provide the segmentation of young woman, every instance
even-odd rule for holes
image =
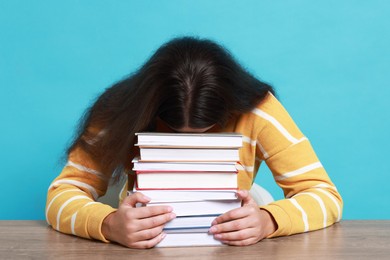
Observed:
[[[150,199],[139,192],[127,197],[124,189],[121,195],[122,201],[118,209],[96,202],[97,198],[105,194],[110,179],[119,177],[130,171],[132,155],[137,152],[134,146],[136,132],[146,131],[173,132],[238,132],[244,136],[244,144],[240,151],[240,161],[246,169],[239,172],[239,196],[243,202],[242,207],[226,213],[216,218],[209,231],[217,239],[228,245],[251,245],[267,237],[282,236],[324,228],[340,220],[342,212],[342,199],[315,154],[307,138],[303,135],[289,115],[275,97],[272,87],[258,80],[239,65],[225,49],[210,40],[185,37],[172,40],[159,48],[154,54],[138,71],[104,91],[87,112],[80,126],[78,134],[68,150],[68,162],[61,173],[49,187],[46,210],[46,217],[49,224],[58,231],[83,237],[115,242],[131,248],[151,248],[164,239],[163,226],[175,216],[170,207],[163,206],[136,208],[135,203],[147,203]],[[262,161],[269,166],[277,183],[283,190],[286,198],[263,206],[258,206],[248,192]]]

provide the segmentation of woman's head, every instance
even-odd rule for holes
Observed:
[[[258,81],[242,68],[224,48],[216,43],[209,40],[189,37],[172,39],[159,48],[139,72],[144,80],[144,84],[149,86],[151,91],[155,92],[157,104],[156,115],[170,126],[177,129],[185,127],[194,128],[205,128],[214,124],[223,125],[233,114],[246,112],[259,102],[266,92],[273,91],[270,87]]]
[[[227,118],[229,109],[228,104],[232,102],[232,93],[226,92],[227,84],[223,82],[230,62],[230,57],[221,47],[210,41],[191,38],[179,38],[171,41],[164,45],[155,53],[151,59],[151,64],[156,70],[157,77],[155,77],[156,83],[160,84],[159,91],[161,101],[158,111],[158,117],[174,128],[190,127],[193,128],[204,128],[214,124],[224,122]]]
[[[68,151],[73,150],[76,146],[80,146],[94,158],[102,162],[109,173],[121,166],[127,166],[131,160],[129,153],[134,143],[134,133],[144,131],[152,131],[157,119],[161,119],[170,127],[178,131],[200,131],[208,129],[216,124],[222,126],[233,116],[250,111],[263,99],[268,92],[273,92],[272,87],[258,80],[237,63],[227,50],[213,41],[189,37],[175,38],[161,46],[140,69],[127,78],[115,84],[104,92],[87,112],[80,126],[78,135]],[[103,130],[99,136],[90,128],[97,128]]]

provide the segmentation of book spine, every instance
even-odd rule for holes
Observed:
[[[200,190],[198,191],[205,190],[226,190],[237,191],[238,189],[237,187],[233,187],[219,188],[184,188],[186,187],[180,188],[140,188],[136,181],[136,186],[135,186],[137,191],[150,190],[173,190],[171,191],[178,190],[176,191],[184,190],[193,191]]]
[[[211,174],[215,173],[226,174],[236,174],[239,172],[237,171],[211,171],[213,172],[207,171],[186,171],[168,170],[138,170],[137,169],[136,174],[164,174],[168,173],[179,174],[189,174],[194,173]]]

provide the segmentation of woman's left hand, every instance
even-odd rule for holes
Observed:
[[[251,196],[247,190],[242,190],[237,192],[238,197],[242,200],[242,207],[230,211],[217,217],[212,223],[209,233],[214,234],[215,239],[219,240],[225,244],[240,246],[254,244],[271,234],[276,230],[277,226],[272,216],[266,210],[261,210],[255,201]]]

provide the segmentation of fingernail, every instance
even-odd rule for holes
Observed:
[[[214,219],[211,224],[212,225],[216,225],[217,223],[216,219],[215,221]]]
[[[176,218],[176,214],[172,213],[170,215],[170,219],[172,219]]]
[[[212,226],[211,228],[210,226],[209,233],[215,233],[217,231],[216,227]]]
[[[222,235],[220,234],[216,234],[215,233],[214,238],[219,239],[223,238],[222,237]]]
[[[161,235],[161,239],[164,239],[166,237],[166,233],[161,233],[160,237]]]
[[[170,206],[167,206],[166,210],[168,211],[166,212],[172,212],[173,210],[174,209]]]

